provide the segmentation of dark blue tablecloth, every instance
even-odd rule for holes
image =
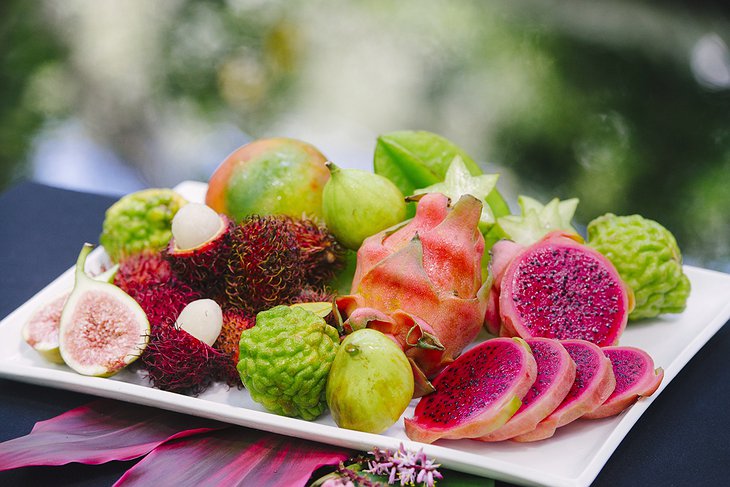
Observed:
[[[730,484],[730,327],[724,326],[661,394],[620,445],[596,480],[594,486],[717,486]],[[107,197],[56,189],[31,183],[21,183],[0,196],[0,319],[7,315],[74,263],[83,241],[97,243],[105,210],[115,199]],[[36,421],[47,419],[93,399],[89,396],[0,379],[0,442],[27,434]],[[0,485],[19,485],[48,486],[79,485],[99,486],[113,484],[134,462],[114,462],[98,466],[71,465],[60,467],[35,467],[0,473]]]

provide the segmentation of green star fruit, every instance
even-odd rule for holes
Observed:
[[[576,197],[562,201],[555,197],[545,206],[535,199],[522,195],[517,198],[521,211],[521,215],[509,215],[498,218],[497,227],[502,231],[504,238],[508,238],[522,245],[528,246],[536,242],[549,232],[560,230],[571,234],[578,235],[578,233],[571,223],[579,201]]]
[[[303,307],[277,306],[257,314],[255,326],[242,332],[239,344],[240,352],[237,368],[244,386],[248,389],[253,400],[263,405],[267,410],[281,415],[313,420],[323,413],[326,408],[325,392],[328,375],[339,345],[339,337],[336,329],[326,323],[324,319]]]
[[[449,197],[452,202],[457,202],[462,195],[469,194],[477,198],[483,203],[479,226],[482,233],[487,232],[495,222],[495,217],[490,206],[486,202],[486,198],[495,188],[499,176],[482,174],[474,176],[470,172],[461,156],[457,155],[452,160],[447,170],[443,181],[414,191],[414,195],[429,193],[441,193]]]
[[[463,149],[444,137],[428,131],[396,131],[378,136],[374,156],[374,172],[391,180],[404,195],[412,195],[416,189],[426,187],[444,180],[451,163],[456,156],[461,157],[470,174],[476,176],[482,174],[480,167]],[[509,206],[495,187],[486,197],[487,203],[496,217],[510,214]],[[415,205],[409,205],[409,215],[414,216]]]
[[[614,265],[622,278],[633,290],[635,299],[635,307],[629,316],[630,320],[655,317],[664,313],[679,313],[684,310],[691,288],[689,280],[683,271],[681,253],[675,238],[670,231],[657,222],[638,215],[618,216],[609,213],[590,222],[587,228],[588,238],[588,245],[605,255]]]

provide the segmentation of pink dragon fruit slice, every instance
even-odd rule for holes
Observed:
[[[504,425],[519,408],[524,397],[534,382],[537,374],[537,366],[528,345],[519,338],[495,338],[483,342],[462,355],[437,376],[433,383],[436,391],[422,398],[416,407],[413,418],[404,420],[406,434],[411,440],[431,443],[441,438],[452,439],[481,437]]]
[[[593,411],[584,415],[583,418],[594,419],[608,417],[618,414],[641,398],[651,396],[658,388],[663,378],[664,373],[662,368],[654,368],[654,363],[651,357],[643,350],[633,347],[604,347],[603,352],[611,361],[616,381],[616,386],[614,391],[603,404]]]
[[[576,365],[568,352],[559,341],[545,338],[536,338],[525,340],[531,349],[537,365],[537,378],[523,399],[521,407],[507,423],[493,432],[477,439],[482,441],[493,442],[504,440],[533,431],[539,422],[551,413],[561,404],[573,385],[576,375]]]
[[[527,442],[540,440],[552,437],[557,428],[566,425],[592,411],[604,403],[614,390],[616,382],[610,360],[605,356],[600,348],[593,343],[583,340],[566,340],[561,342],[575,363],[576,367],[575,379],[570,390],[561,404],[530,432],[514,437],[514,441]]]
[[[625,328],[629,313],[633,307],[633,295],[623,282],[612,263],[598,252],[576,241],[560,232],[553,232],[537,243],[526,248],[513,259],[505,273],[501,283],[499,307],[502,326],[499,333],[506,336],[519,336],[523,338],[540,337],[562,339],[584,339],[601,346],[615,345]]]
[[[481,282],[481,260],[484,249],[484,240],[478,229],[482,203],[475,198],[466,195],[450,208],[448,198],[440,194],[426,194],[420,199],[415,218],[398,229],[385,231],[366,239],[358,252],[358,260],[352,294],[337,299],[337,306],[343,317],[345,329],[381,326],[391,327],[389,331],[380,330],[394,335],[403,346],[406,353],[420,369],[419,374],[431,378],[455,359],[476,337],[483,324],[488,286]],[[385,321],[373,309],[394,319]],[[356,312],[360,308],[372,308],[372,310]],[[403,315],[410,315],[410,319],[403,319]]]

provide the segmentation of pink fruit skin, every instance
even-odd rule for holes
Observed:
[[[605,356],[600,348],[594,344],[583,340],[565,340],[561,342],[576,364],[576,378],[570,390],[562,403],[530,432],[514,437],[514,441],[525,442],[536,441],[552,437],[557,428],[566,425],[592,411],[604,403],[614,390],[616,382],[610,360]]]
[[[488,435],[476,438],[481,441],[492,442],[504,440],[533,431],[539,422],[556,409],[562,402],[572,387],[576,374],[576,365],[568,352],[559,341],[545,338],[535,338],[526,340],[531,349],[537,365],[537,378],[523,399],[523,404],[513,417],[503,426]]]
[[[517,408],[515,401],[524,397],[534,382],[537,375],[537,365],[528,347],[521,340],[506,338],[496,338],[483,342],[462,355],[434,379],[435,392],[422,398],[416,407],[413,418],[404,420],[406,434],[411,440],[431,443],[441,438],[452,439],[481,437],[502,426],[512,415]]]
[[[633,347],[604,347],[603,352],[611,360],[616,382],[616,388],[603,404],[593,411],[582,417],[589,419],[597,419],[616,415],[636,402],[639,398],[651,396],[657,390],[663,379],[663,368],[654,369],[654,363],[651,357],[643,350]]]
[[[486,309],[484,326],[487,331],[494,335],[498,335],[500,328],[499,299],[501,283],[504,275],[509,265],[516,255],[523,250],[524,247],[510,240],[503,239],[495,243],[491,250],[491,259],[489,265],[489,271],[492,277],[492,282],[487,299],[488,303]]]
[[[352,294],[338,298],[337,305],[345,320],[345,328],[356,329],[383,323],[398,340],[407,354],[427,377],[432,377],[457,357],[465,347],[475,339],[484,321],[487,287],[481,283],[481,260],[484,249],[484,240],[478,229],[481,206],[480,201],[468,195],[463,197],[451,207],[446,196],[436,193],[425,195],[420,199],[415,217],[396,230],[388,230],[367,238],[358,252],[356,270],[352,286]]]
[[[632,295],[621,279],[615,268],[603,255],[560,232],[552,232],[537,243],[525,249],[514,257],[506,271],[500,286],[499,309],[501,321],[500,335],[505,336],[519,336],[523,338],[540,337],[561,339],[584,339],[601,346],[615,345],[624,331],[633,303]]]

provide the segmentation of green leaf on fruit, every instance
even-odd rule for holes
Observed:
[[[522,195],[518,197],[518,202],[521,209],[521,215],[510,215],[497,218],[498,227],[506,237],[522,245],[526,246],[536,242],[549,232],[560,230],[573,234],[579,235],[571,223],[579,201],[576,197],[562,201],[554,197],[548,204],[544,205],[532,198]]]
[[[413,194],[436,193],[441,193],[449,197],[454,204],[462,195],[469,194],[483,202],[479,225],[482,233],[487,232],[495,222],[495,217],[490,206],[486,202],[486,198],[496,186],[498,175],[486,175],[482,174],[473,176],[462,158],[457,155],[453,159],[445,175],[444,181],[433,184],[425,188],[415,190]]]

